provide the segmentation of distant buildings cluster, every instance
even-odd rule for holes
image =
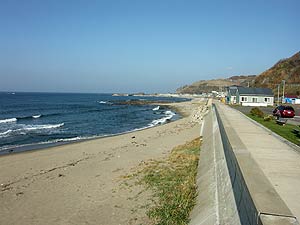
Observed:
[[[146,96],[169,97],[182,97],[186,98],[201,97],[213,97],[221,99],[224,103],[229,104],[238,104],[244,106],[273,106],[275,102],[280,103],[296,104],[300,104],[300,96],[292,95],[286,95],[279,97],[279,92],[277,97],[274,97],[274,94],[271,88],[260,88],[246,87],[234,85],[232,86],[225,87],[225,91],[212,91],[211,93],[193,94],[172,93],[162,94],[157,93],[153,94],[138,93],[130,94],[113,94],[113,96]]]

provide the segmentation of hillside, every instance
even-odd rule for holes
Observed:
[[[281,91],[282,89],[282,80],[285,80],[286,85],[285,86],[285,92],[286,94],[295,95],[300,95],[300,52],[297,53],[291,57],[286,59],[283,59],[278,62],[272,67],[256,77],[254,83],[255,87],[265,87],[273,89],[273,93],[277,93],[277,88],[278,84],[281,84]]]
[[[196,94],[207,93],[213,91],[224,91],[224,87],[232,85],[248,86],[248,85],[252,86],[255,78],[255,75],[242,75],[240,76],[233,76],[229,78],[224,79],[204,80],[198,81],[190,85],[186,85],[177,89],[176,91],[177,93],[188,94]]]

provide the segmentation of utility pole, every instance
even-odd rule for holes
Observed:
[[[282,80],[283,86],[283,90],[282,101],[284,101],[284,100],[285,96],[284,98],[285,85],[285,80]]]
[[[280,84],[278,84],[278,89],[277,87],[278,92],[277,99],[277,105],[279,105],[279,96]]]

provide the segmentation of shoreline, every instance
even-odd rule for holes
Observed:
[[[207,108],[204,101],[193,100],[190,102],[176,103],[188,116],[173,122],[143,130],[111,137],[102,138],[48,148],[44,150],[31,151],[18,154],[8,154],[0,157],[0,224],[19,224],[20,220],[24,224],[109,224],[113,225],[122,224],[148,224],[149,220],[146,214],[145,204],[151,203],[150,195],[146,192],[141,193],[142,188],[137,185],[130,187],[130,192],[124,185],[124,177],[137,167],[152,159],[161,159],[168,155],[173,148],[199,137],[201,119]]]
[[[127,131],[120,133],[111,134],[105,135],[97,135],[80,139],[76,140],[66,141],[61,141],[45,143],[38,143],[26,144],[1,150],[0,153],[0,157],[7,156],[5,155],[17,154],[35,151],[40,151],[47,149],[70,144],[74,144],[88,141],[106,138],[111,137],[118,136],[135,132],[152,128],[174,122],[188,116],[188,114],[184,114],[184,112],[180,111],[180,107],[176,107],[177,103],[173,103],[151,102],[153,103],[149,103],[149,105],[160,105],[170,109],[174,111],[179,117],[178,119],[167,122],[166,123],[152,126],[146,126],[132,130]],[[183,101],[185,102],[189,102],[193,100],[188,100],[190,101]]]

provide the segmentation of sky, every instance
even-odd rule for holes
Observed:
[[[130,92],[162,93],[173,92],[179,87],[199,80],[225,78],[234,75],[259,74],[269,68],[279,60],[291,56],[300,50],[300,0],[294,0],[246,0],[207,1],[173,0],[19,0],[0,0],[0,91],[69,92],[99,93]]]

